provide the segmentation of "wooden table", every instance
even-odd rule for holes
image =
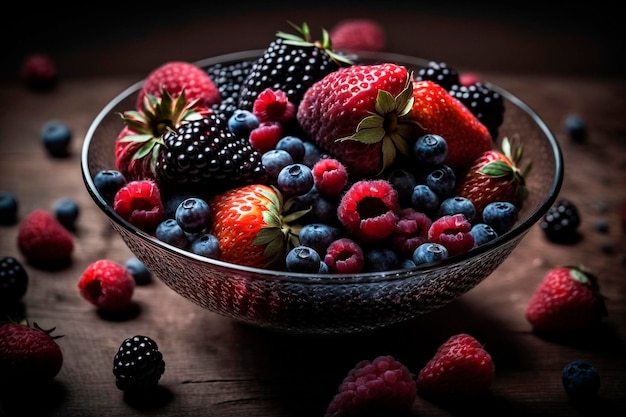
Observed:
[[[159,281],[137,287],[134,299],[140,308],[137,316],[119,322],[102,317],[78,294],[77,280],[88,264],[104,257],[122,263],[132,255],[90,198],[82,182],[79,159],[83,136],[99,110],[113,97],[138,79],[134,74],[64,79],[53,93],[36,94],[13,82],[0,86],[0,189],[14,193],[20,202],[20,219],[35,208],[50,209],[59,197],[72,197],[80,206],[72,265],[59,271],[47,271],[25,264],[31,281],[23,302],[27,317],[45,327],[57,326],[65,361],[59,375],[47,390],[12,396],[0,393],[0,416],[34,415],[41,416],[194,416],[321,417],[345,374],[357,361],[385,354],[395,355],[416,372],[448,336],[466,331],[485,344],[496,364],[496,376],[489,395],[481,403],[441,406],[417,397],[411,413],[416,416],[456,416],[478,414],[515,416],[626,415],[626,234],[622,228],[621,215],[626,196],[626,88],[623,78],[562,77],[492,72],[484,76],[518,96],[540,114],[561,142],[565,163],[565,181],[560,195],[573,201],[581,211],[583,239],[572,247],[548,243],[536,225],[513,253],[489,278],[464,296],[437,311],[391,328],[352,336],[317,337],[280,334],[239,324],[192,304]],[[581,263],[597,274],[608,303],[609,318],[594,334],[582,335],[578,342],[545,340],[532,333],[523,313],[527,300],[548,269],[558,265]],[[148,335],[156,340],[167,364],[157,396],[147,403],[130,402],[115,386],[111,362],[122,339],[138,334]],[[571,402],[561,384],[560,373],[566,362],[582,358],[595,364],[601,373],[602,383],[598,399],[587,406]],[[66,121],[74,132],[70,158],[50,159],[40,142],[40,128],[50,118]],[[590,127],[587,143],[571,143],[562,127],[565,117],[574,112],[583,116]],[[0,227],[0,255],[23,259],[16,246],[17,225]],[[605,234],[596,230],[597,221],[606,221],[610,228]]]

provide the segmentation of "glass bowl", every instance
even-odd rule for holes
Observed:
[[[515,226],[505,234],[464,254],[453,256],[432,265],[410,269],[349,275],[302,274],[245,267],[195,255],[162,242],[123,220],[97,191],[93,179],[101,169],[115,169],[114,150],[115,140],[123,125],[118,113],[133,109],[142,80],[119,94],[98,114],[86,134],[81,155],[82,175],[88,192],[132,252],[162,281],[174,291],[199,306],[237,321],[284,332],[308,334],[344,334],[362,332],[402,322],[437,309],[466,293],[487,278],[514,250],[530,229],[554,203],[562,184],[563,170],[562,155],[557,140],[539,116],[521,100],[498,86],[489,84],[504,97],[506,109],[503,122],[499,129],[498,144],[506,136],[520,140],[526,150],[522,166],[532,160],[533,167],[527,179],[529,197],[524,203]],[[415,71],[427,65],[428,60],[396,54],[363,52],[357,54],[363,63],[395,62]],[[213,57],[195,63],[203,68],[219,63],[230,63],[254,60],[262,54],[263,50],[251,50]]]

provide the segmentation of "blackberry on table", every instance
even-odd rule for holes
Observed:
[[[545,235],[551,241],[557,243],[572,243],[578,240],[578,228],[581,222],[580,216],[577,207],[570,201],[566,199],[562,199],[549,209],[539,224]]]
[[[117,388],[126,392],[135,392],[144,391],[155,387],[160,379],[165,370],[165,362],[156,342],[148,336],[137,335],[123,341],[113,359],[113,371]]]
[[[449,89],[449,94],[461,101],[487,128],[494,140],[498,137],[498,131],[503,121],[505,108],[503,97],[499,93],[488,86],[479,82],[468,86],[456,84]]]
[[[20,262],[13,257],[8,256],[0,260],[0,303],[3,307],[15,303],[21,299],[27,291],[28,283],[28,274]]]
[[[459,75],[457,70],[448,66],[445,62],[441,62],[429,61],[426,67],[419,69],[415,77],[419,81],[429,80],[435,82],[446,90],[450,90],[451,86],[459,84]]]

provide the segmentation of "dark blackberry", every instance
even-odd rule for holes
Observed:
[[[540,226],[548,240],[557,243],[573,243],[578,240],[578,230],[581,220],[577,207],[570,200],[562,199],[549,209],[540,222]]]
[[[149,337],[140,335],[133,336],[135,337],[125,339],[120,346],[113,360],[113,371],[117,388],[125,392],[135,392],[144,391],[155,387],[160,379],[165,370],[165,364],[162,354],[158,349],[156,342]]]
[[[207,73],[213,81],[218,89],[221,98],[221,102],[213,105],[211,109],[227,121],[238,107],[239,93],[246,78],[252,67],[254,61],[240,61],[233,63],[218,63],[207,68]]]
[[[166,150],[162,152],[155,166],[162,184],[166,186],[172,184],[176,186],[218,184],[231,187],[259,181],[265,179],[265,174],[260,153],[253,149],[246,138],[237,138],[227,129],[227,123],[212,112],[199,120],[183,123],[175,130],[170,130],[163,135],[163,140]]]
[[[5,257],[0,262],[0,305],[7,306],[15,303],[21,299],[26,292],[28,285],[28,274],[20,262],[12,257]]]
[[[459,75],[456,69],[448,67],[446,63],[442,62],[429,61],[426,67],[419,69],[415,77],[418,81],[427,80],[435,82],[448,91],[453,85],[459,84]]]
[[[449,89],[449,93],[463,103],[487,128],[494,140],[498,137],[498,130],[503,121],[505,107],[503,98],[499,93],[486,85],[481,83],[477,83],[467,86],[458,84],[453,86]]]
[[[305,92],[311,85],[342,65],[348,65],[352,63],[346,56],[333,52],[329,37],[325,33],[324,42],[312,42],[308,27],[305,23],[302,27],[293,26],[302,36],[279,32],[276,38],[253,65],[245,81],[239,94],[239,108],[246,110],[252,110],[253,104],[258,94],[268,88],[275,90],[282,90],[293,104],[297,106]]]

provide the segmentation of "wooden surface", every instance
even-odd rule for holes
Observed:
[[[497,373],[489,395],[478,403],[437,405],[417,397],[411,413],[416,416],[459,416],[483,414],[510,416],[626,416],[626,236],[621,225],[621,212],[626,196],[626,83],[619,77],[532,75],[494,71],[483,76],[519,96],[544,118],[561,143],[565,164],[565,178],[561,195],[577,204],[583,218],[580,230],[583,239],[574,246],[560,246],[547,242],[536,225],[513,253],[492,275],[466,295],[439,310],[391,328],[359,335],[324,337],[285,335],[236,323],[192,304],[155,279],[150,285],[137,287],[134,299],[139,308],[136,316],[119,322],[105,318],[80,297],[77,288],[78,277],[89,264],[103,257],[123,263],[132,255],[87,194],[81,178],[79,156],[83,138],[93,118],[108,101],[139,78],[122,74],[65,78],[55,91],[45,94],[34,94],[15,82],[0,85],[0,189],[14,193],[20,201],[20,219],[35,208],[50,209],[59,197],[73,197],[80,206],[72,265],[65,269],[50,272],[25,264],[31,281],[22,303],[28,319],[46,327],[56,326],[63,338],[57,340],[64,354],[64,366],[48,389],[15,396],[0,392],[0,416],[206,416],[304,417],[322,416],[344,375],[359,361],[387,353],[400,359],[416,374],[438,346],[453,333],[468,332],[482,342],[494,358]],[[557,265],[581,263],[598,275],[610,314],[601,329],[575,340],[545,340],[534,334],[522,315],[528,298],[548,269]],[[122,339],[138,334],[148,335],[157,341],[167,366],[157,395],[145,402],[133,402],[115,387],[111,362]],[[584,406],[569,400],[561,385],[560,372],[566,363],[582,358],[598,366],[603,381],[597,400]],[[70,158],[54,159],[46,155],[40,140],[40,128],[50,118],[66,121],[74,132]],[[571,112],[581,114],[590,125],[587,143],[571,143],[564,132],[563,121]],[[0,255],[23,259],[16,246],[17,225],[0,227]],[[596,228],[597,221],[607,221],[610,231],[601,234]],[[610,245],[612,252],[601,249]]]

